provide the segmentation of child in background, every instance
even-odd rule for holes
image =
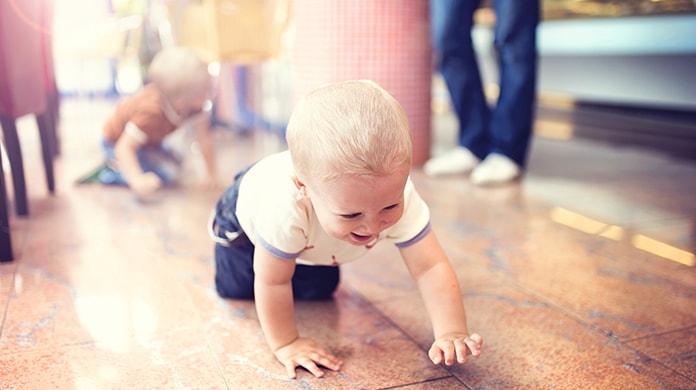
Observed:
[[[391,242],[398,247],[408,269],[417,283],[433,326],[434,340],[428,354],[434,364],[465,363],[467,354],[479,356],[483,339],[478,335],[469,333],[458,280],[444,252],[431,229],[429,209],[419,196],[409,178],[412,154],[411,136],[405,113],[396,100],[373,81],[348,81],[322,87],[301,100],[293,111],[287,127],[288,150],[264,158],[237,175],[234,182],[221,197],[211,218],[210,233],[215,241],[216,289],[222,297],[255,300],[258,317],[269,347],[284,366],[290,378],[296,378],[296,367],[303,367],[317,377],[325,375],[320,366],[336,371],[342,367],[342,361],[311,339],[299,335],[293,316],[293,299],[329,299],[339,284],[339,265],[357,259],[366,253],[379,241]]]
[[[156,54],[148,70],[150,82],[139,91],[121,101],[103,127],[103,145],[107,160],[107,167],[99,173],[98,180],[105,184],[126,185],[139,196],[147,196],[164,186],[171,184],[177,179],[181,163],[179,157],[163,143],[176,130],[189,122],[195,126],[198,143],[207,171],[204,185],[215,186],[217,182],[214,148],[209,131],[209,116],[207,112],[212,85],[212,79],[206,63],[200,60],[194,52],[186,48],[165,48]]]

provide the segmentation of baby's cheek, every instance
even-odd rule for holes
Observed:
[[[387,219],[386,228],[390,227],[394,225],[400,220],[403,215],[403,210],[400,211],[402,212],[396,213],[394,215]]]
[[[337,221],[332,219],[319,220],[319,222],[326,233],[330,236],[339,239],[343,239],[346,235],[350,233],[350,227],[346,224],[341,221]]]

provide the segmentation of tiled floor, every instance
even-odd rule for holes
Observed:
[[[393,247],[379,247],[368,258],[345,266],[341,285],[334,301],[296,304],[300,332],[315,337],[345,361],[344,369],[319,380],[302,371],[297,380],[289,380],[264,343],[252,302],[219,299],[214,290],[212,248],[204,226],[218,193],[201,191],[191,180],[146,204],[138,203],[126,190],[95,185],[75,186],[74,180],[99,162],[98,126],[112,103],[72,100],[63,104],[62,153],[56,164],[58,182],[55,196],[47,196],[32,119],[20,123],[30,195],[30,217],[18,219],[10,209],[15,261],[0,266],[0,389],[189,389],[372,389],[383,388],[428,389],[472,388],[481,389],[692,389],[696,388],[696,207],[696,163],[642,149],[617,147],[581,139],[534,138],[528,174],[521,183],[493,189],[474,188],[465,177],[432,179],[415,170],[412,177],[432,210],[433,224],[460,278],[471,329],[485,336],[483,355],[457,368],[431,365],[425,354],[432,336],[418,293]],[[266,136],[241,137],[225,130],[216,133],[225,184],[236,170],[275,148]],[[451,140],[451,120],[439,118],[434,139],[442,146]]]

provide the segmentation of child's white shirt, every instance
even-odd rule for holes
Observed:
[[[407,246],[418,241],[430,230],[430,216],[429,209],[416,191],[409,177],[404,190],[404,214],[396,224],[380,233],[378,238],[364,246],[356,246],[328,235],[320,225],[309,199],[303,196],[293,181],[294,170],[289,151],[284,151],[267,157],[258,162],[246,172],[240,185],[236,209],[236,214],[242,228],[254,245],[260,245],[280,258],[293,259],[302,264],[327,265],[336,265],[355,260],[362,256],[380,240],[387,240],[400,247]]]

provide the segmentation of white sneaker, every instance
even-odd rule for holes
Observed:
[[[489,185],[506,183],[519,177],[521,172],[520,167],[508,157],[501,154],[493,153],[485,158],[482,163],[477,166],[472,172],[470,178],[473,183],[477,185]]]
[[[428,160],[423,167],[423,171],[428,175],[433,176],[455,174],[462,174],[470,171],[479,163],[479,159],[468,149],[460,146],[453,149],[441,155]]]

